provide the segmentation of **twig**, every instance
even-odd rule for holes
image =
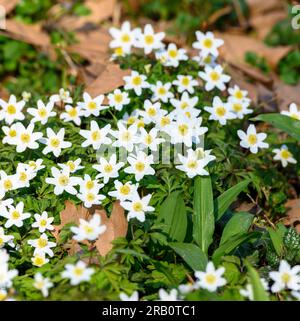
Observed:
[[[225,6],[227,7],[222,8],[219,10],[215,12],[208,18],[207,22],[206,27],[213,25],[218,19],[225,15],[230,13],[232,9],[230,6]]]
[[[241,26],[241,27],[246,28],[248,27],[248,24],[246,19],[243,14],[240,4],[237,0],[233,0],[233,5],[235,10],[237,14],[237,17]]]
[[[186,273],[186,275],[190,283],[194,284],[194,280],[193,279],[189,273]]]

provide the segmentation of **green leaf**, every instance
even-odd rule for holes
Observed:
[[[190,243],[178,243],[173,242],[169,243],[169,245],[177,254],[181,256],[186,263],[195,271],[201,271],[205,270],[207,263],[207,258],[206,256],[201,249],[197,245]]]
[[[248,270],[248,273],[250,278],[250,282],[252,286],[253,292],[253,297],[254,301],[269,301],[269,297],[262,284],[258,273],[251,265],[247,260],[244,260],[245,264]]]
[[[283,238],[279,232],[277,231],[279,230],[275,230],[269,227],[270,228],[267,228],[268,231],[273,245],[277,255],[280,256],[282,255],[283,243]]]
[[[227,241],[216,249],[216,250],[213,254],[212,258],[215,264],[219,264],[222,257],[223,256],[231,254],[238,246],[254,237],[258,235],[257,233],[246,233],[241,235],[239,234],[232,237]]]
[[[164,222],[164,226],[162,229],[165,233],[169,235],[171,239],[179,242],[183,242],[186,234],[187,226],[187,213],[184,201],[179,191],[177,191],[170,194],[163,203],[160,208],[159,214],[158,215],[157,222]]]
[[[267,114],[263,114],[256,117],[251,120],[258,121],[264,121],[285,132],[297,140],[300,141],[300,121],[296,119],[294,119],[288,116],[276,113],[271,113]]]
[[[251,214],[246,212],[240,212],[233,214],[232,218],[228,221],[223,231],[221,239],[220,244],[221,245],[228,241],[229,239],[238,234],[242,234],[246,233],[251,225],[254,218],[255,217]]]
[[[195,180],[194,189],[194,206],[193,229],[193,237],[196,242],[200,247],[205,254],[207,254],[208,248],[212,241],[215,226],[214,217],[214,213],[213,196],[212,189],[211,180],[209,176],[203,177],[198,176]]]
[[[250,178],[245,180],[232,187],[219,196],[215,201],[215,214],[216,220],[219,220],[232,203],[236,200],[237,196],[247,187],[250,182]]]

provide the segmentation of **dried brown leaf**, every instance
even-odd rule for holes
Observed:
[[[280,21],[287,17],[287,11],[285,9],[283,1],[279,0],[270,0],[266,1],[256,0],[246,0],[249,10],[249,22],[251,26],[255,29],[257,36],[262,41],[272,29],[275,24]]]
[[[287,225],[295,226],[296,229],[299,234],[300,232],[300,199],[292,199],[294,200],[289,200],[285,205],[285,206],[288,210],[287,212],[287,216],[284,221],[284,224]]]
[[[10,13],[18,4],[21,1],[19,0],[0,0],[0,6],[3,6],[5,8],[6,14]]]
[[[257,88],[256,83],[253,83],[249,82],[248,78],[244,72],[240,69],[231,65],[227,67],[228,72],[231,76],[230,86],[236,85],[248,91],[248,94],[254,104],[257,104],[258,100],[258,92]]]
[[[283,83],[279,78],[275,78],[274,83],[274,89],[277,100],[278,106],[280,111],[289,109],[288,108],[290,103],[295,103],[299,105],[300,103],[300,84],[294,86]]]
[[[279,10],[284,8],[283,5],[283,1],[281,0],[269,0],[265,1],[259,0],[246,0],[246,2],[250,12],[250,15],[253,16],[261,15],[267,12],[268,12],[275,10]]]
[[[96,96],[98,95],[107,93],[111,91],[124,85],[124,82],[123,77],[126,76],[130,74],[130,70],[123,70],[116,64],[110,63],[103,68],[103,70],[93,82],[87,86],[86,91],[92,96]]]
[[[113,15],[116,3],[116,0],[89,0],[84,2],[85,6],[92,12],[88,15],[84,16],[77,17],[79,16],[67,16],[62,17],[62,20],[58,23],[60,27],[62,27],[67,30],[74,30],[79,29],[83,27],[87,24],[97,24],[100,22],[109,18]]]
[[[0,86],[0,98],[4,100],[7,100],[9,97],[9,93],[5,87]]]
[[[82,57],[88,60],[93,62],[104,63],[109,60],[108,50],[109,46],[108,46],[111,39],[107,31],[102,29],[98,30],[84,33],[80,32],[76,33],[76,37],[79,42],[68,47],[67,50],[70,52],[76,52]]]
[[[271,67],[275,69],[279,61],[288,54],[291,49],[291,46],[280,46],[273,48],[268,47],[260,41],[245,35],[241,35],[228,33],[222,33],[216,32],[216,36],[223,39],[225,43],[220,49],[220,56],[226,61],[231,64],[236,65],[245,65],[245,55],[248,51],[259,53],[260,56],[264,57]]]
[[[108,218],[106,211],[102,209],[98,206],[93,206],[92,208],[88,209],[81,205],[77,207],[70,201],[65,201],[65,208],[60,214],[61,224],[54,226],[53,236],[58,240],[61,229],[67,224],[72,223],[79,225],[79,219],[89,220],[92,215],[96,214],[100,215],[101,219],[101,224],[106,226],[107,228],[105,232],[99,236],[98,240],[95,243],[97,249],[99,253],[103,256],[107,254],[111,250],[113,246],[111,243],[114,240],[119,237],[125,237],[127,233],[128,227],[128,223],[124,213],[124,209],[120,205],[119,201],[114,202],[112,213]],[[76,240],[72,240],[63,246],[71,256],[72,255],[81,251],[80,245]],[[87,240],[81,243],[83,243],[87,245],[91,245]]]
[[[42,26],[40,24],[36,24],[28,25],[15,20],[9,19],[6,22],[6,30],[0,33],[3,34],[11,38],[25,42],[36,46],[45,47],[50,47],[51,45],[50,39],[47,33],[42,30]]]
[[[271,12],[266,14],[255,16],[253,17],[249,20],[252,27],[256,30],[257,38],[261,40],[264,40],[266,36],[267,36],[277,22],[284,20],[287,16],[286,12],[282,11],[274,11],[276,12]]]
[[[56,225],[54,226],[54,230],[52,233],[56,239],[59,239],[59,234],[62,228],[67,224],[72,223],[79,224],[79,219],[81,218],[86,220],[90,217],[90,213],[88,209],[86,209],[83,205],[76,207],[76,205],[70,201],[67,200],[65,203],[65,208],[60,214],[60,218],[61,222],[60,225]]]
[[[101,234],[95,244],[97,249],[101,256],[105,256],[112,248],[114,246],[110,243],[114,240],[119,237],[125,237],[127,233],[128,227],[128,222],[126,218],[124,213],[124,209],[120,205],[120,201],[115,201],[112,212],[110,217],[108,218],[105,212],[95,212],[101,215],[101,222],[107,226],[105,233]]]

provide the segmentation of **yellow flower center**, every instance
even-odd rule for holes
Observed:
[[[128,195],[130,192],[130,187],[127,185],[123,185],[120,189],[120,193],[124,195]]]
[[[185,115],[189,118],[191,118],[191,113],[189,112],[185,112]]]
[[[64,175],[61,175],[58,180],[59,185],[63,186],[67,186],[69,182],[69,177]]]
[[[13,105],[9,105],[7,108],[7,113],[11,115],[15,114],[16,112],[16,107]]]
[[[3,185],[5,190],[10,190],[13,186],[12,181],[8,179],[4,180],[4,181]]]
[[[250,134],[248,137],[248,141],[250,145],[253,145],[257,143],[257,136],[253,134]]]
[[[281,277],[282,282],[286,284],[287,283],[291,280],[291,278],[290,274],[289,274],[285,272],[285,273],[282,274]]]
[[[21,216],[19,212],[15,210],[15,211],[12,212],[11,217],[16,220],[20,218],[20,216]]]
[[[39,248],[43,248],[47,246],[48,242],[46,239],[40,237],[37,242]]]
[[[69,116],[73,118],[77,116],[78,114],[77,110],[75,109],[77,108],[73,108],[71,109],[67,112]]]
[[[29,161],[29,166],[33,168],[34,169],[38,168],[37,167],[36,163],[33,161]]]
[[[226,109],[222,106],[220,106],[216,108],[216,113],[219,117],[223,117],[226,113]]]
[[[36,266],[40,266],[44,265],[45,261],[45,260],[44,258],[40,256],[36,256],[35,258],[34,256],[33,264]]]
[[[207,274],[205,277],[206,282],[211,285],[215,283],[216,281],[216,276],[212,274]]]
[[[50,141],[50,146],[52,146],[54,148],[58,148],[60,144],[60,140],[57,138],[51,138]]]
[[[42,108],[38,109],[38,115],[42,118],[46,117],[47,116],[47,112],[46,108]]]
[[[4,243],[3,239],[0,237],[0,245],[1,247]]]
[[[168,51],[168,55],[172,58],[176,58],[178,54],[178,51],[175,49],[171,49]]]
[[[122,140],[125,141],[129,141],[131,138],[131,133],[129,131],[125,131],[122,135]]]
[[[37,289],[41,289],[45,286],[45,282],[42,280],[40,281],[36,281],[34,284]]]
[[[93,188],[95,184],[94,183],[91,179],[90,181],[87,181],[86,184],[86,188],[90,190],[91,189]]]
[[[208,56],[203,59],[203,62],[206,64],[210,64],[212,60],[211,56],[208,55]]]
[[[20,172],[19,175],[19,180],[24,182],[25,181],[26,181],[28,176],[27,175],[25,172]]]
[[[291,155],[291,154],[287,149],[283,149],[281,152],[281,157],[285,159],[288,159]]]
[[[91,137],[93,141],[97,141],[101,139],[101,132],[99,130],[95,130],[97,131],[93,131],[91,134]]]
[[[16,130],[12,129],[10,129],[8,133],[9,136],[13,138],[14,136],[15,138],[17,134]]]
[[[187,163],[187,167],[191,169],[196,169],[198,165],[197,166],[197,161],[196,160],[192,160]]]
[[[211,39],[207,38],[203,41],[204,48],[205,47],[210,49],[212,47],[213,43],[213,41]]]
[[[197,158],[199,159],[203,159],[205,156],[204,150],[202,148],[198,148],[196,151]]]
[[[95,200],[95,194],[93,193],[87,193],[86,197],[89,202],[91,202]]]
[[[123,95],[121,94],[116,94],[114,95],[114,99],[117,103],[121,103],[123,100]]]
[[[212,71],[210,74],[210,78],[214,81],[217,82],[220,78],[219,72],[218,74],[216,71]]]
[[[165,95],[166,93],[166,89],[164,87],[160,87],[158,90],[158,94],[161,95]]]
[[[0,301],[4,301],[6,299],[7,295],[5,292],[4,293],[0,293]]]
[[[76,168],[76,166],[74,162],[72,161],[68,161],[67,164],[68,168],[69,166],[70,171],[74,171]]]
[[[115,49],[114,52],[116,56],[122,56],[124,52],[122,47],[119,47]]]
[[[290,116],[295,119],[300,120],[300,116],[298,114],[294,113],[293,112]]]
[[[242,109],[242,105],[238,103],[234,103],[233,106],[233,110],[236,112],[240,112]]]
[[[148,45],[150,45],[154,43],[154,39],[153,35],[146,35],[144,39],[145,39],[145,43]]]
[[[143,206],[141,202],[136,202],[133,204],[133,208],[135,212],[139,212],[143,210]]]
[[[156,116],[157,113],[155,108],[154,107],[150,107],[147,112],[150,117],[152,117]]]
[[[143,162],[138,162],[135,164],[135,168],[138,172],[142,172],[145,168],[145,166]]]
[[[243,97],[243,93],[240,91],[242,90],[238,90],[236,91],[234,96],[238,99],[242,99]]]
[[[93,233],[94,229],[90,226],[89,225],[85,225],[84,227],[84,231],[88,234],[89,234]]]
[[[129,125],[135,124],[134,123],[136,120],[136,118],[132,116],[128,118],[127,123]]]
[[[184,109],[183,110],[187,108],[188,107],[188,103],[187,102],[183,102],[184,103],[181,103],[180,107],[182,108],[180,109]]]
[[[29,143],[30,141],[30,134],[26,133],[22,133],[20,138],[23,143]]]
[[[121,38],[121,41],[125,43],[126,43],[130,42],[131,38],[129,34],[125,33],[124,33]]]
[[[75,275],[79,277],[80,276],[83,274],[84,270],[82,268],[76,267],[75,267],[73,272],[74,272]]]
[[[179,133],[183,136],[185,136],[188,132],[188,125],[184,124],[180,125],[179,124],[178,129]]]
[[[40,225],[43,227],[45,227],[47,224],[47,220],[43,219],[40,221]]]
[[[144,127],[144,125],[145,125],[143,120],[138,120],[137,125],[138,128]]]
[[[153,142],[153,139],[151,135],[149,134],[147,134],[145,138],[145,142],[148,146],[149,145]]]
[[[190,83],[190,81],[188,77],[183,77],[181,82],[183,86],[188,86]]]
[[[133,85],[138,86],[140,86],[142,82],[142,80],[140,76],[136,76],[134,77],[133,77],[132,81]]]
[[[95,110],[97,108],[97,104],[93,101],[90,101],[88,104],[88,109],[93,110]]]
[[[161,126],[163,127],[170,124],[170,119],[167,117],[162,117],[160,121]]]
[[[104,172],[107,173],[111,173],[113,169],[113,166],[110,164],[108,164],[104,166]]]

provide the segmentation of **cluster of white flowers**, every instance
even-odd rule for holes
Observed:
[[[278,271],[272,271],[268,274],[270,279],[273,283],[270,288],[266,279],[262,278],[261,282],[265,290],[269,291],[269,290],[273,293],[278,293],[282,291],[290,291],[291,296],[299,300],[300,300],[300,265],[298,265],[291,267],[289,263],[284,260],[282,260],[279,265]],[[240,294],[250,300],[254,300],[253,293],[253,288],[251,284],[247,284],[245,289],[240,289]]]
[[[225,278],[223,276],[225,269],[224,267],[219,267],[217,270],[212,262],[208,262],[207,266],[205,271],[195,271],[195,277],[196,279],[194,283],[184,284],[180,285],[177,289],[173,289],[168,292],[164,289],[160,289],[158,292],[158,296],[160,301],[175,301],[180,300],[187,294],[195,290],[204,289],[213,292],[217,291],[219,287],[223,286],[227,283]],[[135,291],[129,296],[124,293],[119,294],[122,301],[139,301],[139,295],[137,291]]]
[[[18,275],[18,271],[15,269],[10,270],[9,267],[8,260],[9,262],[9,254],[4,249],[0,250],[0,300],[4,300],[6,299],[8,294],[7,291],[12,285],[12,280]]]
[[[187,294],[195,290],[204,289],[214,293],[219,288],[224,286],[227,282],[223,275],[225,271],[225,267],[219,267],[217,270],[212,262],[208,262],[205,271],[196,271],[195,276],[196,280],[192,283],[179,285],[178,289],[173,289],[169,292],[161,288],[158,293],[159,300],[164,301],[174,301],[182,299]],[[278,271],[273,271],[269,273],[269,278],[273,283],[270,288],[268,282],[264,277],[260,279],[263,287],[266,291],[270,291],[273,293],[277,293],[285,290],[289,290],[292,297],[300,300],[300,267],[299,265],[292,267],[285,261],[283,259],[280,263]],[[245,288],[240,290],[240,294],[244,297],[250,300],[254,300],[253,289],[252,284],[248,283]],[[120,299],[123,301],[139,301],[139,293],[135,290],[130,296],[124,293],[120,293]]]
[[[24,92],[20,101],[12,94],[7,101],[0,99],[0,121],[4,123],[2,143],[15,146],[17,153],[29,152],[34,155],[40,147],[45,159],[51,159],[55,161],[69,149],[73,147],[66,128],[54,129],[51,122],[53,117],[58,117],[65,123],[70,122],[80,127],[84,118],[88,118],[88,128],[78,130],[78,138],[83,140],[81,147],[97,150],[104,146],[110,146],[126,151],[126,158],[119,161],[117,152],[100,157],[97,164],[93,165],[88,174],[80,158],[70,159],[65,163],[59,163],[46,169],[51,171],[51,177],[38,176],[46,183],[53,186],[55,195],[66,193],[74,195],[88,208],[100,204],[108,196],[119,200],[122,207],[128,212],[127,218],[145,222],[145,214],[155,210],[150,204],[151,195],[141,195],[138,190],[140,182],[146,176],[155,175],[155,160],[152,152],[159,152],[161,145],[168,141],[173,146],[181,143],[187,152],[177,154],[180,164],[175,167],[191,178],[200,175],[209,175],[206,166],[215,159],[210,150],[194,146],[204,142],[204,136],[209,129],[203,125],[199,99],[194,90],[201,86],[207,91],[218,89],[223,92],[231,78],[224,73],[222,66],[217,63],[218,49],[224,42],[220,39],[216,39],[212,33],[196,32],[197,41],[192,46],[200,52],[193,59],[197,61],[202,71],[198,72],[199,80],[188,74],[179,74],[173,81],[167,82],[157,81],[153,83],[148,75],[151,66],[145,66],[145,74],[133,70],[130,75],[124,77],[124,89],[117,89],[105,96],[101,95],[93,98],[87,92],[83,93],[82,101],[75,103],[69,91],[61,89],[58,94],[51,96],[47,102],[38,99],[36,107],[25,108],[32,94]],[[113,38],[109,46],[115,50],[112,58],[129,54],[133,48],[142,48],[145,54],[153,53],[155,58],[168,68],[175,68],[188,59],[187,52],[171,43],[166,47],[163,42],[164,32],[155,33],[151,25],[146,25],[142,31],[140,28],[132,29],[129,22],[124,22],[120,29],[111,28],[110,33]],[[30,187],[31,183],[46,166],[41,158],[23,163],[18,163],[15,174],[7,174],[4,170],[0,170],[0,215],[6,219],[4,226],[0,228],[0,248],[5,244],[15,247],[14,236],[5,230],[13,226],[22,227],[25,220],[30,218],[32,214],[24,212],[24,202],[19,202],[14,205],[12,198],[6,198],[11,191]],[[217,121],[221,126],[226,125],[229,120],[240,119],[253,112],[249,107],[251,102],[246,91],[235,86],[229,88],[226,101],[220,96],[213,97],[211,105],[203,108],[209,114],[209,120]],[[40,236],[27,242],[34,248],[32,264],[39,267],[47,263],[54,254],[53,249],[56,245],[47,233],[53,229],[53,218],[44,213],[34,214],[35,221],[31,226],[39,230]],[[96,215],[88,222],[81,219],[79,227],[73,227],[74,239],[78,241],[88,240],[93,241],[101,234],[105,232],[106,226],[102,225],[100,216]],[[126,112],[122,119],[115,119],[115,129],[109,123],[101,128],[96,120],[103,111],[114,109],[119,112],[132,102],[133,96],[147,96],[140,106],[129,116]],[[251,124],[246,131],[238,130],[237,134],[241,140],[240,145],[256,154],[259,148],[268,148],[265,133],[257,133],[255,126]],[[222,267],[216,271],[210,262],[206,272],[197,272],[197,286],[213,291],[224,284]],[[79,261],[76,265],[68,264],[62,275],[71,280],[72,285],[89,279],[93,272],[84,262]],[[284,167],[297,161],[285,145],[278,149],[274,149],[274,160],[280,160]],[[43,295],[47,296],[52,283],[40,274],[35,275],[35,287],[41,290]],[[284,114],[300,120],[300,112],[295,104],[291,104],[290,111]],[[112,181],[115,188],[104,195],[103,189]],[[61,112],[54,107],[60,104]],[[106,97],[109,104],[104,104]]]

